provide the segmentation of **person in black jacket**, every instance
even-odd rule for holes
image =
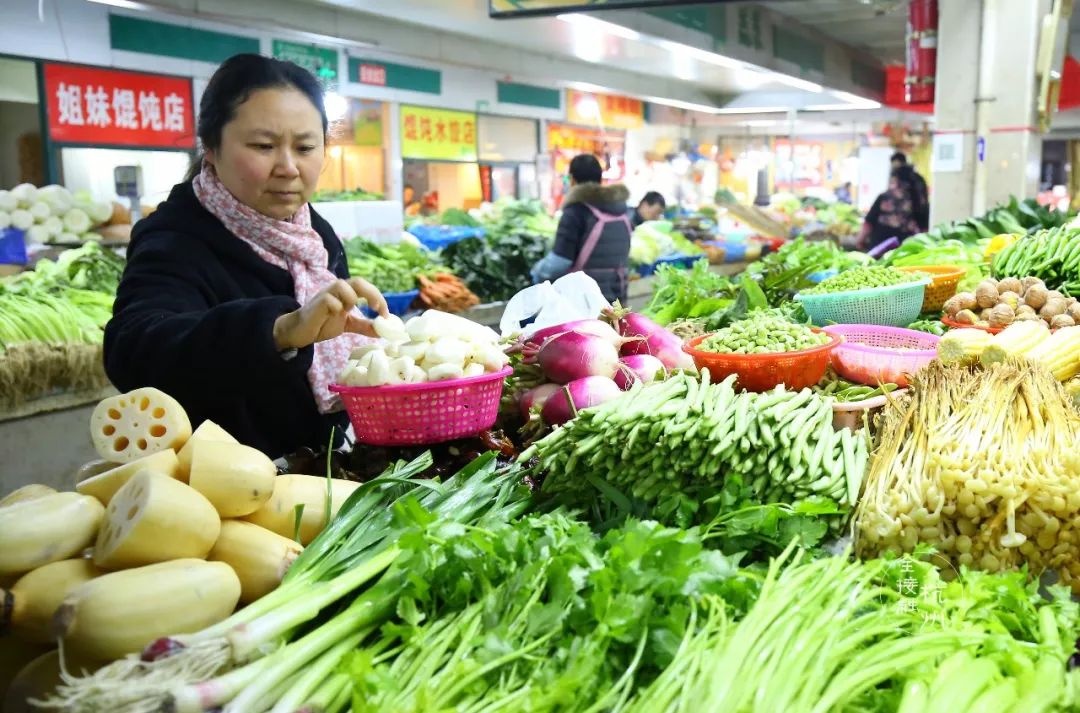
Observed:
[[[627,212],[628,189],[620,184],[601,186],[602,169],[597,158],[590,154],[581,154],[572,159],[569,169],[572,187],[564,201],[553,250],[532,269],[534,281],[552,280],[574,271],[583,271],[595,280],[606,300],[627,302],[627,275],[632,227]]]
[[[313,75],[293,64],[255,55],[238,55],[226,61],[215,73],[202,96],[197,130],[204,152],[188,180],[174,187],[167,201],[134,227],[125,270],[105,334],[105,370],[121,391],[150,385],[169,393],[185,407],[194,427],[209,418],[244,443],[276,458],[304,446],[318,448],[327,445],[332,427],[341,435],[348,421],[326,386],[336,378],[352,348],[373,334],[372,324],[356,310],[362,300],[385,316],[386,301],[370,283],[349,276],[343,246],[330,225],[307,204],[322,170],[327,124],[321,90]]]
[[[630,209],[627,214],[634,229],[646,222],[658,220],[662,217],[666,207],[666,201],[662,194],[656,191],[651,191],[646,193],[636,208]]]

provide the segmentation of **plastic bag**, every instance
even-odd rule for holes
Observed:
[[[584,272],[574,272],[560,278],[553,283],[547,281],[520,291],[508,301],[500,321],[500,329],[504,338],[521,333],[527,336],[537,330],[575,320],[596,318],[609,306],[596,282]]]

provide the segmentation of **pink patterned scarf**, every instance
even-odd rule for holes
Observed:
[[[240,202],[225,188],[210,165],[205,163],[200,173],[193,181],[194,192],[203,207],[220,220],[231,233],[249,245],[264,261],[288,271],[293,279],[296,300],[303,305],[338,277],[328,269],[328,254],[321,237],[312,227],[309,206],[304,206],[288,220],[273,219]],[[339,398],[328,390],[346,363],[353,348],[371,340],[361,335],[346,333],[336,338],[316,343],[312,365],[307,373],[320,413],[327,413],[341,409]]]

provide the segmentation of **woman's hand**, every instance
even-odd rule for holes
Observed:
[[[279,351],[303,348],[315,343],[335,338],[344,333],[357,333],[369,336],[376,336],[371,320],[364,318],[354,309],[363,298],[370,308],[384,316],[388,316],[387,304],[381,293],[371,284],[359,277],[348,280],[337,280],[322,290],[299,310],[283,315],[276,320],[273,329],[274,342]]]

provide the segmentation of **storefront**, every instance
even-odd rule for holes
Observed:
[[[331,125],[328,138],[328,148],[324,168],[319,181],[318,190],[321,195],[335,195],[340,198],[343,193],[357,200],[380,200],[386,192],[386,160],[388,137],[384,127],[388,126],[388,105],[380,101],[349,99],[345,117]]]
[[[479,115],[477,122],[478,130],[481,190],[485,201],[495,201],[502,197],[529,198],[539,198],[539,187],[537,182],[536,161],[539,150],[539,135],[538,122],[530,119],[485,115]]]
[[[115,193],[114,170],[117,166],[139,166],[142,174],[142,201],[144,205],[155,205],[166,198],[172,187],[183,180],[194,156],[195,134],[192,79],[188,78],[87,66],[46,62],[39,69],[41,99],[45,109],[46,131],[44,150],[46,161],[45,182],[61,183],[73,192],[86,191],[98,202],[124,199]]]
[[[484,197],[479,173],[477,142],[477,118],[474,113],[407,105],[402,105],[400,109],[401,121],[401,147],[404,173],[403,196],[406,213],[410,215],[439,213],[449,208],[469,209],[479,206]]]
[[[570,161],[578,154],[591,153],[598,158],[604,170],[603,179],[606,183],[620,182],[626,178],[626,130],[642,128],[644,122],[644,110],[642,101],[627,97],[567,90],[567,124],[548,123],[548,148],[551,155],[553,174],[544,198],[557,208],[569,185],[568,171]]]

